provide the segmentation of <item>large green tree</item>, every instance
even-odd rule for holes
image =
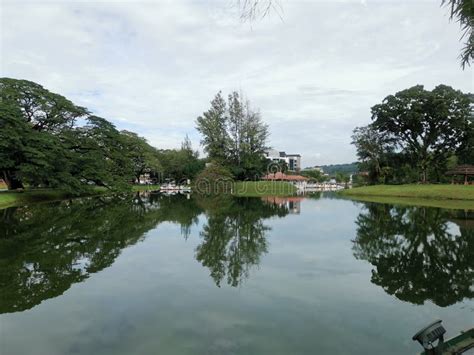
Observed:
[[[127,153],[129,149],[125,141],[113,124],[104,119],[90,114],[85,108],[75,105],[63,96],[51,92],[40,85],[29,81],[6,78],[0,78],[0,173],[10,189],[22,188],[25,183],[30,186],[55,187],[65,188],[78,193],[95,185],[102,186],[112,189],[125,189],[133,176],[133,168]]]
[[[48,171],[53,173],[59,169],[62,173],[57,180],[69,180],[64,168],[63,164],[67,164],[67,154],[62,149],[64,141],[61,137],[66,132],[71,132],[77,119],[85,117],[89,114],[86,109],[75,105],[64,97],[50,92],[39,85],[30,81],[5,78],[0,78],[0,99],[1,105],[0,128],[0,141],[2,141],[2,154],[4,159],[0,163],[0,169],[2,177],[10,189],[23,187],[22,179],[27,178],[34,180]]]
[[[387,96],[382,103],[372,107],[372,126],[384,139],[391,139],[396,142],[396,148],[408,155],[416,161],[422,183],[427,181],[430,170],[437,171],[441,170],[449,157],[459,151],[469,137],[469,133],[472,129],[472,96],[444,85],[440,85],[431,91],[425,90],[423,86],[419,85],[399,92],[394,95]]]

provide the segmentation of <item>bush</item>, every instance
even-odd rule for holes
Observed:
[[[226,168],[216,162],[208,163],[204,170],[199,174],[197,176],[194,183],[194,191],[200,194],[204,194],[231,193],[233,189],[234,177],[230,171]]]

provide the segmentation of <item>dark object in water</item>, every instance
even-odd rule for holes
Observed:
[[[445,328],[441,325],[442,320],[437,320],[422,329],[414,335],[412,339],[418,341],[423,347],[425,351],[420,354],[429,355],[451,355],[464,354],[470,349],[474,349],[474,328],[468,330],[455,337],[454,337],[444,342],[444,335],[446,332]],[[436,345],[433,344],[437,341]]]

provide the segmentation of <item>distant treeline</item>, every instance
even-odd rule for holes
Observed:
[[[324,165],[320,166],[326,174],[331,175],[335,175],[336,173],[347,174],[351,174],[355,173],[359,171],[358,165],[357,161],[352,163],[344,164],[338,164]]]

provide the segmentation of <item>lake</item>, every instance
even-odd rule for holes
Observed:
[[[275,197],[259,198],[162,196],[151,192],[117,197],[100,197],[31,205],[0,210],[0,351],[1,355],[131,354],[415,354],[422,348],[410,339],[414,333],[431,321],[441,318],[450,337],[474,325],[474,211],[399,206],[348,201],[332,194],[287,198]]]

